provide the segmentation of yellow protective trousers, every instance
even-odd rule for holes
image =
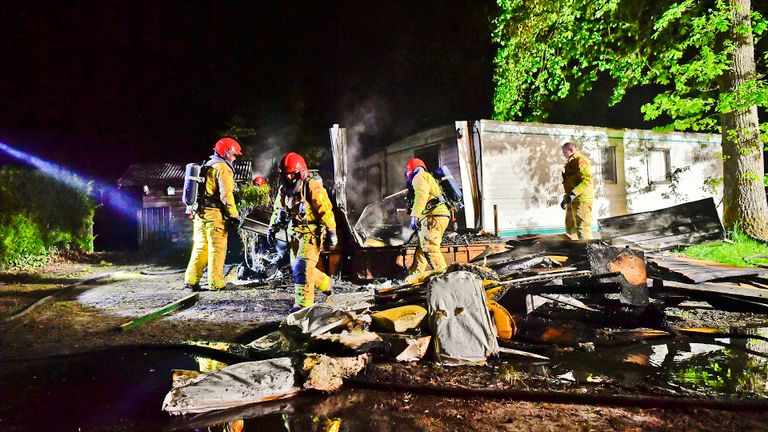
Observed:
[[[443,234],[447,228],[450,221],[450,216],[426,216],[420,220],[418,234],[419,242],[413,258],[413,262],[408,270],[409,276],[417,274],[425,271],[438,270],[444,270],[447,266],[445,259],[441,251],[441,245]]]
[[[331,286],[331,278],[326,274],[316,268],[320,256],[322,240],[320,236],[310,233],[293,233],[289,242],[291,263],[295,292],[295,304],[304,307],[314,305],[314,289],[316,288],[324,292],[329,291]]]
[[[592,239],[591,227],[592,221],[592,214],[593,200],[587,200],[583,201],[577,198],[566,206],[565,226],[567,235],[572,239],[583,239],[585,240]]]
[[[201,212],[195,213],[193,227],[193,246],[190,260],[185,275],[185,283],[191,285],[198,285],[206,266],[208,265],[209,289],[221,289],[226,283],[223,272],[227,248],[227,233],[221,209],[205,208]]]

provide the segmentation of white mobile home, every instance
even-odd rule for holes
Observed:
[[[423,159],[430,169],[446,164],[463,188],[465,207],[458,221],[468,228],[482,227],[489,232],[497,227],[501,236],[509,236],[527,233],[562,233],[564,214],[558,205],[562,197],[561,174],[564,162],[561,152],[561,144],[571,141],[592,160],[596,197],[593,216],[595,230],[597,219],[601,218],[657,209],[711,196],[712,192],[705,187],[706,179],[722,177],[720,137],[716,135],[685,133],[656,133],[644,130],[622,130],[583,126],[479,120],[475,121],[458,121],[454,124],[427,130],[387,146],[385,150],[362,161],[353,175],[363,183],[369,203],[404,188],[403,170],[408,160],[414,156]]]

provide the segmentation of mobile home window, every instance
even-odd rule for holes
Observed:
[[[671,172],[670,155],[670,151],[667,149],[653,149],[649,151],[648,165],[649,177],[650,183],[667,183],[670,181],[668,177]]]
[[[617,147],[613,146],[601,148],[602,176],[604,182],[617,183],[616,157],[616,148]]]

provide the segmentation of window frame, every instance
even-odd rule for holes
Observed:
[[[601,175],[603,183],[616,184],[618,183],[617,152],[617,145],[609,145],[600,147],[601,168]],[[612,171],[612,176],[607,178],[606,174],[606,169],[608,166],[607,161],[606,154],[610,154]]]
[[[652,148],[648,150],[647,167],[648,179],[649,185],[666,184],[670,184],[671,180],[667,177],[673,172],[671,161],[671,153],[669,148]],[[660,180],[655,180],[650,177],[652,172],[651,167],[652,160],[651,155],[654,152],[659,152],[664,154],[664,158],[665,170],[664,179]]]

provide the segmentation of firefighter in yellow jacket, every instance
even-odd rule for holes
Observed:
[[[295,294],[295,302],[289,313],[314,304],[314,288],[327,293],[332,286],[330,277],[316,268],[323,244],[324,237],[330,248],[335,249],[338,244],[335,219],[332,209],[332,204],[325,189],[320,181],[309,177],[309,173],[305,160],[298,153],[290,152],[283,157],[278,167],[282,184],[274,203],[268,237],[270,244],[274,244],[277,231],[287,225]]]
[[[566,232],[571,239],[591,239],[592,210],[594,198],[594,192],[590,161],[585,155],[578,151],[575,145],[569,142],[562,146],[563,156],[567,159],[563,171],[564,198],[561,202],[561,206],[566,212],[565,220]]]
[[[418,232],[418,243],[413,262],[408,271],[410,277],[425,271],[446,269],[447,265],[441,251],[442,237],[450,222],[451,214],[445,202],[442,190],[436,179],[427,171],[425,163],[416,157],[408,162],[405,172],[406,182],[412,195],[412,204],[410,210],[410,227]]]
[[[237,156],[242,154],[240,144],[232,138],[222,138],[215,144],[214,152],[204,166],[204,187],[198,202],[198,207],[193,216],[193,247],[190,259],[185,275],[185,287],[194,291],[201,290],[200,281],[207,264],[208,272],[209,289],[214,290],[224,288],[226,284],[223,271],[227,248],[227,231],[236,230],[239,223],[239,214],[234,197],[234,169],[232,164]]]

